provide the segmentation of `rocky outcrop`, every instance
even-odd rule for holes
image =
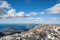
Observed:
[[[18,33],[11,35],[5,36],[0,38],[0,40],[60,40],[60,26],[53,24],[43,24],[45,25],[40,25],[35,27],[35,28],[28,30],[30,31],[28,31],[20,33],[22,34]]]

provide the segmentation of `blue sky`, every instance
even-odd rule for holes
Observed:
[[[32,12],[39,12],[44,10],[53,6],[57,3],[57,0],[11,0],[13,1],[9,0],[5,0],[12,5],[10,6],[13,7],[15,9],[16,9],[17,12],[21,11],[25,11],[26,13],[29,12],[27,13]]]
[[[2,1],[0,0],[0,22],[1,24],[5,23],[49,23],[56,24],[60,24],[60,0],[8,0]],[[13,22],[11,22],[11,21],[12,21]]]

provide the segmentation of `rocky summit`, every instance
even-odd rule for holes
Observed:
[[[0,37],[0,40],[60,40],[60,26],[55,24],[42,24],[44,25],[39,25],[25,32],[19,33],[18,33],[11,35]]]

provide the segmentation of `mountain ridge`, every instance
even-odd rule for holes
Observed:
[[[1,39],[4,39],[5,38],[6,40],[42,40],[43,39],[43,40],[60,40],[60,26],[54,24],[43,24],[43,25],[39,25],[25,32],[22,32],[22,33],[16,33],[17,34],[9,35],[9,36],[2,37]],[[7,37],[8,37],[8,38]],[[7,39],[6,38],[7,38]]]

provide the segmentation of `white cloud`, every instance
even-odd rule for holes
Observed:
[[[34,21],[34,22],[38,22],[39,21],[40,22],[44,20],[46,18],[36,18],[30,17],[28,18],[27,19],[27,20]]]
[[[6,1],[0,1],[0,18],[7,18],[11,17],[9,18],[16,17],[29,17],[30,15],[29,14],[25,14],[25,12],[21,11],[17,13],[16,10],[9,6],[11,5]],[[10,10],[5,11],[4,8],[8,9]]]
[[[46,14],[43,12],[39,12],[39,14]]]
[[[16,14],[16,10],[15,9],[11,9],[6,12],[3,11],[5,10],[0,10],[0,17],[3,18],[13,18],[11,17],[17,18],[18,17],[19,18],[24,17],[22,18],[26,17],[29,17],[30,15],[29,14],[25,14],[25,12],[21,11],[17,13]]]
[[[48,10],[45,10],[46,13],[51,14],[60,14],[60,3],[56,4],[56,5],[52,7],[47,9]]]
[[[26,16],[25,12],[22,11],[18,13],[17,12],[15,16],[20,17],[26,17]]]
[[[15,9],[12,9],[8,11],[7,14],[8,15],[14,17],[16,12]]]
[[[35,16],[39,14],[60,14],[60,3],[59,3],[55,5],[50,8],[47,9],[41,12],[33,12],[29,13],[30,15]]]
[[[41,12],[33,12],[29,14],[33,15],[44,14],[60,14],[60,3],[59,3],[57,4],[56,4],[50,8],[47,9]]]
[[[59,20],[60,20],[60,18],[50,18],[50,20],[54,21]]]
[[[29,17],[31,15],[25,14],[25,12],[21,11],[17,13],[16,14],[16,10],[14,9],[12,9],[8,11],[7,14],[8,15],[11,17]]]
[[[4,8],[10,9],[11,8],[10,5],[11,4],[9,4],[5,1],[0,1],[0,18],[1,18],[5,17],[3,18],[7,17],[7,12]]]
[[[59,3],[55,5],[50,8],[47,9],[41,12],[36,12],[39,14],[60,14],[60,3]]]
[[[60,14],[60,3],[59,3],[52,7],[45,10],[46,11],[38,12],[31,12],[27,14],[23,11],[21,11],[17,13],[15,9],[14,9],[10,7],[10,3],[9,5],[6,1],[1,1],[0,4],[1,2],[0,7],[1,10],[2,9],[1,11],[0,9],[0,14],[1,15],[3,16],[0,16],[0,17],[5,17],[3,18],[8,17],[30,17],[35,16],[41,14],[48,14],[46,13],[51,14]],[[10,8],[12,9],[10,9],[7,11],[3,10],[3,9],[4,8]],[[37,19],[39,19],[38,17]]]
[[[25,13],[26,12],[20,11],[22,12],[17,13],[17,16],[25,16],[24,12]]]
[[[53,23],[55,24],[59,23],[60,25],[60,18],[57,18],[55,21],[54,18],[47,18],[49,19],[43,18],[10,18],[8,19],[2,19],[1,18],[0,23],[12,23],[10,24],[15,23],[24,23],[22,24],[26,23],[24,24],[28,23],[26,24],[30,23],[39,24],[43,24],[44,23],[45,24],[49,23],[47,24],[52,23],[53,25]],[[59,20],[58,21],[58,19],[59,19]]]
[[[34,16],[38,14],[37,12],[32,12],[28,14]]]
[[[0,8],[11,8],[10,5],[11,4],[9,4],[5,1],[1,1],[0,4]]]
[[[27,14],[24,11],[21,11],[17,13],[16,10],[10,7],[10,4],[7,3],[6,1],[2,1],[0,5],[0,16],[1,18],[8,18],[11,17],[11,19],[0,19],[0,22],[3,23],[5,22],[6,23],[7,22],[7,23],[10,22],[10,23],[14,23],[15,22],[16,23],[17,20],[17,23],[20,23],[21,22],[21,23],[24,23],[25,22],[25,23],[29,23],[29,22],[32,23],[33,22],[33,23],[51,23],[54,22],[55,24],[56,20],[59,20],[60,21],[60,18],[49,18],[49,19],[46,19],[46,18],[35,18],[31,16],[35,16],[39,14],[47,14],[48,13],[48,14],[60,14],[60,3],[55,5],[56,5],[50,8],[46,9],[45,11],[42,12],[31,12]],[[11,9],[8,10],[8,11],[5,11],[3,8],[11,8]],[[16,19],[16,17],[19,17],[20,19],[19,19],[18,18]],[[23,20],[20,17],[23,17]],[[27,19],[26,17],[28,17]],[[13,17],[15,17],[13,18]],[[4,21],[4,20],[6,20]],[[11,21],[12,20],[12,22]],[[7,21],[9,21],[7,22]],[[31,17],[32,17],[32,18]],[[15,18],[15,19],[14,18]]]
[[[26,14],[25,15],[29,17],[32,15]]]

